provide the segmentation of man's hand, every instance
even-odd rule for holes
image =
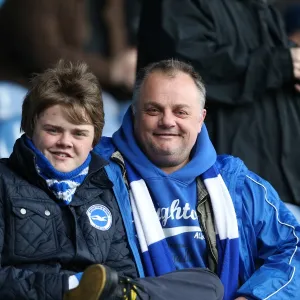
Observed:
[[[300,49],[298,46],[297,48],[293,48],[290,50],[293,63],[293,71],[295,79],[296,79],[300,80]],[[299,93],[300,91],[300,84],[295,84],[295,88]]]
[[[247,298],[243,297],[239,297],[234,300],[247,300]]]

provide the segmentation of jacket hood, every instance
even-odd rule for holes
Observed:
[[[217,155],[215,150],[209,138],[207,130],[205,125],[203,125],[191,154],[191,158],[188,164],[187,164],[182,168],[170,174],[165,173],[154,165],[146,156],[138,145],[135,138],[133,128],[133,118],[131,108],[129,108],[124,117],[122,125],[118,131],[112,137],[114,143],[124,157],[140,174],[145,179],[150,177],[161,176],[165,177],[169,176],[176,180],[187,183],[191,182],[198,176],[211,167],[215,163]]]

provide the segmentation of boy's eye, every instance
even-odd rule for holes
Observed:
[[[58,132],[57,129],[53,128],[47,128],[46,131],[52,133],[57,133]]]
[[[75,132],[75,135],[78,136],[85,136],[87,135],[83,132],[82,132],[78,131],[80,132]]]

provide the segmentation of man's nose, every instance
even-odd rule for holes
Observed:
[[[160,126],[169,127],[167,128],[172,127],[176,125],[176,118],[172,112],[165,112],[161,115],[160,122]]]

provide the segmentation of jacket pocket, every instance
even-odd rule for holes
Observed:
[[[31,199],[14,199],[12,204],[11,225],[12,247],[14,249],[13,253],[18,256],[29,258],[34,258],[43,257],[57,251],[58,247],[57,236],[55,221],[60,212],[59,209],[55,203],[44,203],[39,201],[35,201]]]

